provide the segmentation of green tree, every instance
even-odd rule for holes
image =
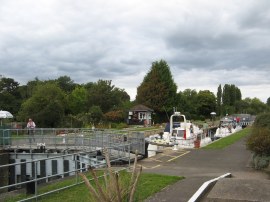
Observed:
[[[225,84],[223,88],[222,99],[222,105],[223,113],[226,114],[231,114],[236,112],[236,103],[239,101],[241,101],[241,97],[242,97],[240,89],[233,84],[229,85],[230,84]]]
[[[85,112],[89,111],[88,110],[87,105],[87,101],[88,95],[87,90],[82,86],[77,86],[68,96],[68,101],[69,111],[74,115]]]
[[[113,109],[113,108],[117,108],[130,99],[129,95],[122,89],[117,88],[113,85],[111,80],[99,80],[98,82],[94,83],[89,83],[85,85],[88,90],[88,105],[87,105],[89,108],[93,106],[100,106],[101,110],[105,113]]]
[[[15,79],[9,78],[5,78],[5,77],[0,79],[0,109],[9,111],[13,114],[16,115],[19,110],[22,100],[19,90],[19,83],[14,80]]]
[[[199,91],[197,100],[198,102],[198,110],[199,114],[200,114],[206,117],[207,118],[211,117],[210,113],[216,110],[216,98],[214,94],[208,90],[203,90],[205,91]]]
[[[184,114],[189,119],[199,119],[198,112],[197,114],[198,103],[197,101],[198,95],[197,91],[194,89],[186,89],[182,92],[180,92],[179,91],[177,100],[178,102],[176,106],[177,106],[177,111],[179,111]]]
[[[270,107],[270,96],[267,100],[266,104]]]
[[[222,109],[222,90],[221,83],[218,87],[217,94],[217,114],[218,116],[221,115]]]
[[[150,70],[146,76],[145,76],[143,81],[137,89],[136,103],[143,104],[151,108],[161,117],[166,118],[166,110],[170,110],[176,105],[177,91],[177,87],[174,81],[169,67],[166,61],[162,60],[153,62]],[[161,121],[163,120],[158,120]]]
[[[268,110],[269,109],[266,104],[265,104],[260,100],[257,98],[253,98],[251,101],[251,103],[250,108],[254,111],[250,114],[254,114],[255,116],[255,114],[266,113]]]
[[[66,101],[64,92],[55,84],[51,83],[46,83],[48,84],[40,85],[36,86],[36,88],[32,96],[23,103],[21,109],[19,113],[21,121],[26,121],[30,117],[34,119],[38,127],[57,127],[61,126],[63,119],[65,115],[65,111]]]
[[[75,89],[76,85],[72,79],[68,76],[60,76],[59,78],[55,80],[55,81],[63,91],[67,92],[71,92]]]
[[[98,106],[92,106],[89,110],[90,119],[91,120],[89,121],[95,125],[97,125],[101,121],[103,117],[103,113],[100,107]]]
[[[223,88],[222,101],[222,102],[224,106],[230,106],[230,92],[231,94],[230,86],[229,84],[225,84]]]

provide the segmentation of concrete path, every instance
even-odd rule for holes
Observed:
[[[245,145],[245,138],[244,138],[230,146],[226,147],[225,149],[215,150],[198,149],[173,151],[169,149],[153,157],[138,162],[143,166],[143,172],[164,174],[168,175],[183,176],[186,178],[173,185],[169,186],[160,192],[148,199],[147,202],[157,202],[161,201],[180,202],[187,202],[204,182],[222,175],[226,173],[231,173],[234,178],[243,179],[269,179],[269,177],[266,173],[254,170],[249,165],[251,155],[250,151],[246,150]]]

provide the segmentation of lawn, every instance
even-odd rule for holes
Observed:
[[[248,127],[231,135],[218,140],[202,148],[205,149],[221,149],[226,147],[234,143],[240,139],[250,134],[251,130],[251,127]]]
[[[149,197],[155,193],[163,189],[163,188],[180,180],[184,177],[174,176],[170,176],[155,174],[142,173],[139,179],[139,182],[135,194],[135,201],[142,201]],[[38,201],[54,202],[63,201],[67,202],[71,202],[92,201],[88,189],[84,183],[52,194],[39,198],[38,197]],[[74,184],[75,179],[73,176],[72,179],[68,179],[41,187],[39,190],[39,193],[43,193],[58,188],[68,185]],[[15,197],[12,197],[5,201],[11,202],[20,200],[26,197],[26,194],[21,194]],[[125,172],[124,175],[128,175]]]

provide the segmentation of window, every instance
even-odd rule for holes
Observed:
[[[142,120],[146,119],[146,113],[144,112],[140,112],[139,115],[139,119]]]

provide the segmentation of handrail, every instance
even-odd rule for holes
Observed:
[[[189,202],[195,202],[199,201],[202,197],[208,190],[209,187],[215,183],[220,179],[224,178],[231,177],[231,173],[227,173],[211,180],[204,182],[203,184],[195,193],[188,201]]]

